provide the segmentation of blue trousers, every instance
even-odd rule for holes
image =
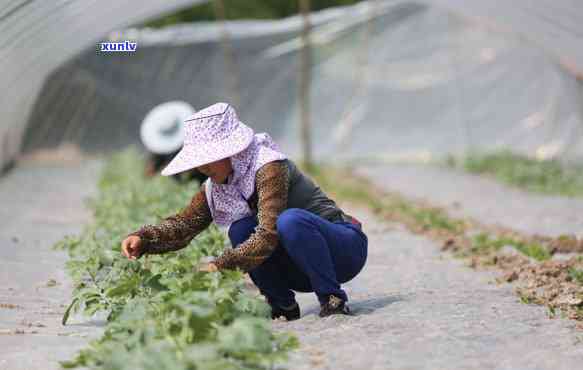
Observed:
[[[286,307],[295,303],[295,292],[315,292],[321,304],[327,302],[327,296],[331,294],[348,301],[347,293],[339,285],[354,278],[363,268],[367,259],[368,237],[355,225],[345,221],[331,222],[304,209],[290,208],[281,213],[276,222],[279,244],[271,256],[260,265],[249,271],[249,275],[262,294],[275,305]],[[233,248],[248,239],[253,232],[258,223],[256,216],[250,216],[234,222],[230,227],[228,234]]]

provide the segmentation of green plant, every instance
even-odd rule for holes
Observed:
[[[531,296],[527,294],[521,293],[519,293],[519,296],[522,303],[527,304],[534,304],[535,302],[534,298]]]
[[[547,312],[549,318],[555,318],[557,314],[557,311],[555,307],[551,305],[547,306],[548,311]]]
[[[533,258],[538,261],[543,261],[547,260],[551,258],[551,254],[546,248],[539,244],[535,243],[527,243],[519,241],[513,241],[512,245],[518,250],[527,256]]]
[[[568,273],[572,280],[582,285],[583,285],[583,269],[570,268],[568,271]]]
[[[469,253],[474,254],[485,255],[496,251],[500,249],[506,245],[512,244],[512,240],[505,238],[500,238],[492,237],[488,234],[483,232],[473,236],[471,245]]]
[[[66,265],[75,285],[72,301],[62,318],[65,325],[72,312],[81,311],[88,316],[100,311],[107,313],[108,324],[102,337],[94,341],[71,361],[61,363],[65,368],[84,367],[95,369],[263,369],[285,360],[289,351],[297,346],[297,340],[289,334],[274,334],[269,327],[269,306],[262,300],[245,291],[242,271],[235,270],[209,273],[197,271],[196,267],[203,256],[218,255],[226,242],[224,236],[214,225],[196,237],[186,249],[162,255],[150,255],[137,260],[128,260],[120,254],[121,240],[129,233],[145,223],[155,223],[184,207],[197,189],[197,184],[181,185],[168,178],[158,177],[146,180],[141,175],[143,164],[135,148],[113,156],[106,165],[100,178],[98,195],[87,202],[94,215],[93,220],[79,236],[67,236],[54,246],[58,249],[66,250],[70,258]]]
[[[448,166],[460,167],[466,171],[473,173],[489,175],[500,181],[529,191],[548,194],[556,194],[568,196],[583,196],[583,178],[581,166],[565,164],[555,160],[538,160],[515,154],[509,151],[501,151],[496,153],[486,154],[470,154],[465,158],[456,160],[449,156],[445,161]]]

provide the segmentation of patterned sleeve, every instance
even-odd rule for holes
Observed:
[[[236,248],[229,248],[213,261],[219,269],[232,269],[239,268],[245,272],[249,271],[263,263],[273,252],[278,244],[278,236],[276,228],[276,222],[279,215],[286,209],[289,183],[289,175],[286,164],[278,160],[266,164],[259,169],[256,174],[256,187],[258,198],[258,226],[248,239]]]
[[[212,217],[206,199],[204,188],[203,188],[193,196],[189,205],[177,214],[164,219],[157,225],[145,225],[135,232],[127,235],[138,235],[142,240],[144,249],[142,254],[160,254],[172,251],[177,251],[187,246],[193,238],[209,226],[212,221]]]

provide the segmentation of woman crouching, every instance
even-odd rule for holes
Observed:
[[[300,309],[293,292],[315,292],[321,307],[319,316],[323,317],[334,314],[350,314],[347,295],[340,285],[354,278],[364,267],[367,257],[368,239],[357,220],[344,212],[308,177],[303,174],[292,161],[279,151],[278,147],[266,133],[255,134],[252,129],[239,121],[233,107],[225,103],[218,103],[197,112],[184,121],[185,134],[183,147],[162,172],[165,177],[195,168],[209,178],[193,197],[189,205],[177,214],[166,218],[159,225],[146,225],[129,235],[122,243],[122,253],[131,260],[146,254],[159,254],[181,249],[213,222],[220,226],[228,227],[228,235],[233,248],[229,248],[205,267],[205,271],[219,271],[225,269],[240,269],[247,272],[272,309],[272,318],[283,316],[289,321],[300,318]]]

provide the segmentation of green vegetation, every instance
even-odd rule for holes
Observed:
[[[271,19],[287,17],[298,13],[298,0],[224,0],[225,12],[225,17],[230,20],[241,19]],[[166,16],[149,21],[143,26],[152,27],[162,27],[174,24],[199,21],[212,21],[216,19],[213,3],[209,2],[187,8]],[[334,6],[350,5],[358,2],[361,0],[311,0],[311,6],[312,10],[318,10]]]
[[[519,296],[522,303],[527,304],[535,304],[536,302],[536,300],[531,296],[526,294],[520,293]],[[553,316],[557,314],[556,313],[554,310],[549,313],[553,315]]]
[[[397,193],[392,193],[377,187],[366,178],[356,175],[348,168],[321,167],[315,167],[311,174],[324,190],[333,194],[339,200],[367,206],[382,218],[405,225],[409,231],[424,236],[441,244],[441,250],[451,251],[455,257],[465,258],[469,266],[475,268],[496,266],[503,273],[496,282],[517,282],[516,292],[523,303],[544,305],[548,307],[549,318],[559,315],[583,322],[583,303],[579,300],[583,297],[578,287],[583,284],[583,255],[562,262],[550,260],[552,254],[560,250],[572,253],[579,250],[578,241],[571,236],[552,238],[538,235],[530,236],[500,227],[483,225],[472,219],[457,219],[449,216],[445,210],[433,207],[423,201],[406,198]],[[517,253],[500,252],[506,246],[512,247]],[[535,260],[530,262],[525,256]]]
[[[569,269],[568,273],[572,280],[582,285],[583,285],[583,269],[580,269],[573,268]]]
[[[472,244],[469,250],[470,254],[476,254],[485,255],[499,250],[506,245],[510,245],[513,241],[513,240],[506,238],[492,238],[489,234],[485,233],[479,233],[472,238]]]
[[[514,241],[513,246],[525,255],[533,258],[538,261],[543,261],[548,260],[552,257],[549,251],[540,244],[532,242],[527,242],[529,243],[518,241]]]
[[[463,221],[451,219],[446,215],[444,211],[438,208],[420,206],[414,203],[393,194],[375,192],[370,190],[370,185],[356,179],[352,176],[343,176],[339,170],[315,166],[310,172],[311,174],[323,188],[335,193],[339,198],[358,202],[367,206],[377,212],[387,211],[397,214],[401,217],[405,217],[411,222],[424,229],[432,229],[443,230],[456,233],[461,233],[464,229],[464,225]]]
[[[407,225],[411,230],[421,233],[433,233],[437,239],[444,241],[456,239],[458,243],[466,245],[456,252],[459,257],[477,256],[489,256],[506,246],[511,246],[523,254],[538,261],[550,260],[551,255],[547,248],[541,244],[532,240],[526,241],[505,234],[497,235],[491,232],[483,232],[470,236],[468,232],[470,228],[465,220],[452,218],[442,209],[429,206],[417,201],[412,201],[395,194],[379,191],[364,179],[356,177],[347,170],[343,170],[326,167],[317,166],[312,169],[311,174],[322,187],[341,199],[359,203],[368,207],[377,213]]]
[[[570,196],[583,196],[583,167],[563,164],[556,160],[550,160],[540,161],[514,154],[508,151],[502,151],[497,153],[481,155],[473,154],[462,160],[457,161],[451,157],[447,161],[448,165],[458,167],[472,173],[489,175],[502,182],[511,185],[533,192]]]
[[[544,261],[551,258],[549,251],[540,244],[533,242],[524,242],[508,236],[494,237],[486,233],[480,233],[474,236],[473,236],[471,245],[469,249],[464,255],[470,254],[471,255],[486,255],[499,250],[505,246],[511,246],[526,256],[530,257],[538,261]]]
[[[121,255],[120,246],[122,239],[143,224],[156,223],[186,206],[197,188],[197,184],[181,185],[166,177],[142,178],[143,163],[134,148],[110,159],[101,176],[98,195],[87,203],[93,211],[94,219],[79,236],[68,236],[54,247],[68,251],[70,257],[67,268],[75,284],[73,299],[62,320],[65,324],[73,311],[83,311],[87,316],[102,311],[107,317],[107,325],[101,338],[94,341],[71,361],[61,363],[65,368],[84,367],[93,369],[270,369],[277,363],[285,361],[290,350],[297,347],[297,339],[287,334],[276,334],[271,331],[269,309],[265,302],[245,291],[242,271],[200,272],[197,268],[202,256],[219,255],[225,241],[223,235],[213,226],[193,240],[190,246],[180,251],[161,255],[151,255],[132,262]]]

